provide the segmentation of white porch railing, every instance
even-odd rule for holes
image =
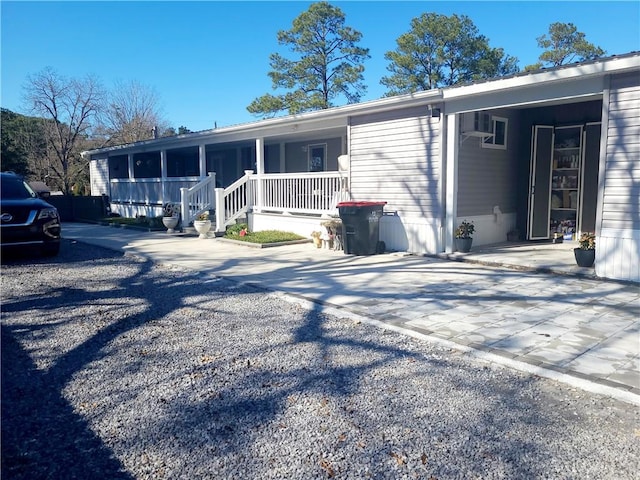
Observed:
[[[246,214],[255,197],[254,193],[250,189],[251,186],[249,180],[253,174],[253,170],[246,170],[245,175],[226,188],[215,188],[216,204],[216,232],[224,232],[227,226],[233,224],[237,219]]]
[[[307,215],[337,214],[336,204],[342,201],[349,200],[350,196],[348,191],[346,177],[339,172],[283,173],[256,175],[248,169],[243,177],[225,189],[216,189],[216,205],[224,205],[224,208],[216,208],[216,231],[222,232],[237,219],[251,210],[258,212],[272,212]]]
[[[216,176],[214,172],[209,172],[208,177],[197,184],[189,188],[180,188],[181,208],[181,213],[183,221],[183,225],[188,225],[195,220],[197,216],[201,213],[215,208],[215,180]]]
[[[253,171],[247,170],[243,176],[227,188],[215,188],[215,172],[210,172],[204,180],[185,178],[160,181],[156,179],[118,180],[111,180],[111,201],[130,204],[143,204],[157,208],[171,199],[180,198],[181,212],[184,225],[190,225],[201,212],[215,209],[216,214],[215,223],[217,232],[224,232],[226,227],[250,211],[320,216],[324,214],[337,215],[337,203],[350,199],[346,177],[340,172],[280,173],[256,175]]]
[[[347,200],[349,196],[346,183],[347,179],[341,172],[313,172],[311,173],[287,173],[265,174],[260,177],[254,176],[250,180],[255,186],[252,190],[256,192],[261,192],[262,196],[257,196],[253,206],[254,210],[313,215],[319,215],[333,213],[336,208],[336,204],[343,200]]]
[[[170,177],[162,179],[155,178],[119,179],[110,179],[110,202],[124,204],[140,204],[160,207],[164,203],[171,201],[177,201],[180,197],[180,189],[187,188],[196,185],[200,180],[196,177]]]

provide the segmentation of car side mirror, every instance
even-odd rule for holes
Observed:
[[[38,195],[41,198],[45,199],[50,197],[50,192],[46,191],[42,191],[44,192],[39,192]]]

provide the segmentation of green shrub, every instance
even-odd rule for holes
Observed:
[[[121,225],[134,226],[144,228],[148,228],[154,230],[158,229],[159,230],[165,229],[162,220],[162,216],[152,217],[140,216],[136,218],[124,217],[108,217],[103,219],[104,222],[115,225]]]
[[[106,222],[111,224],[124,225],[140,225],[140,221],[139,218],[119,217],[109,217],[104,219],[102,219]]]
[[[154,229],[163,229],[165,228],[162,220],[163,216],[161,214],[160,216],[152,217],[148,217],[147,221],[149,228]]]
[[[248,225],[244,223],[238,223],[240,224],[236,224],[228,226],[225,232],[225,236],[228,237],[232,237],[234,238],[238,236],[242,230],[246,230],[248,233]]]

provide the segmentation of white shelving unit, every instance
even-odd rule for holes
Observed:
[[[552,157],[549,228],[552,235],[557,234],[562,234],[565,240],[576,240],[576,233],[579,229],[578,220],[579,216],[580,202],[581,167],[583,154],[582,143],[582,126],[555,127]]]

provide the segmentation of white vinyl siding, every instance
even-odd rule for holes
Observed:
[[[602,215],[602,228],[640,230],[640,83],[637,75],[627,75],[612,78],[610,87],[609,110],[606,151],[606,165],[604,181],[604,191]]]
[[[440,119],[430,117],[426,106],[407,109],[400,112],[378,114],[352,119],[350,136],[351,182],[351,193],[354,200],[367,201],[387,201],[385,210],[398,212],[398,214],[424,218],[439,218],[442,212],[439,185],[441,179],[440,164]]]
[[[505,150],[481,148],[481,139],[474,137],[463,137],[458,156],[459,165],[458,170],[458,217],[473,216],[492,214],[494,207],[498,206],[503,213],[512,213],[516,211],[517,168],[518,162],[518,135],[522,134],[518,128],[519,124],[516,112],[500,111],[499,117],[509,117],[508,139],[507,144],[509,148]]]
[[[110,195],[109,182],[108,158],[102,158],[100,159],[92,159],[90,162],[90,173],[91,195]]]
[[[601,224],[596,245],[596,274],[603,277],[635,281],[640,281],[640,78],[636,73],[611,77],[608,101],[608,116],[606,124],[605,165],[601,180],[602,191]]]

